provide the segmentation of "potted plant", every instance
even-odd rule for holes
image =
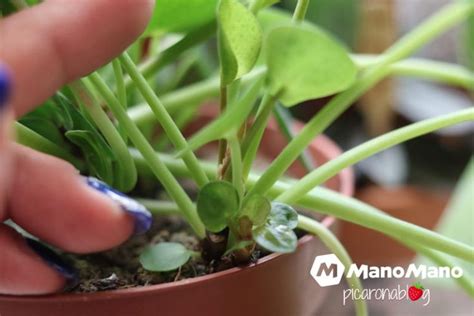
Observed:
[[[206,315],[310,315],[324,296],[322,289],[311,278],[309,272],[316,254],[335,253],[345,266],[351,265],[351,259],[331,229],[333,217],[381,232],[444,266],[453,266],[448,255],[472,262],[473,248],[428,230],[390,216],[351,197],[351,165],[389,147],[438,129],[474,119],[474,110],[470,109],[413,124],[375,138],[340,155],[334,145],[320,134],[361,95],[388,75],[411,75],[474,89],[474,75],[463,67],[436,62],[404,59],[428,41],[473,14],[474,4],[468,1],[456,1],[422,23],[381,55],[373,57],[351,55],[326,32],[303,20],[309,0],[298,1],[293,17],[267,9],[275,0],[238,1],[159,0],[149,28],[141,39],[109,65],[64,88],[38,110],[22,118],[16,125],[19,142],[69,161],[86,175],[97,177],[121,191],[130,191],[155,213],[157,222],[165,222],[154,235],[141,239],[138,247],[130,243],[109,253],[92,256],[85,259],[115,258],[140,264],[131,274],[136,283],[126,284],[130,288],[92,293],[65,293],[42,297],[0,296],[1,315],[101,315],[108,312],[117,315],[181,315],[187,313]],[[193,56],[213,34],[217,34],[219,74],[184,87],[179,84],[194,62],[205,75],[205,62]],[[296,133],[285,109],[304,101],[331,95],[336,95]],[[166,32],[185,34],[156,55],[156,43],[169,38]],[[176,76],[166,81],[156,75],[178,60]],[[210,112],[199,106],[214,95],[220,97],[219,108]],[[205,156],[215,152],[217,163],[204,162],[195,152],[202,147]],[[358,316],[367,313],[365,301],[355,300],[355,310]],[[350,288],[362,289],[361,283],[355,276],[348,276]],[[473,296],[468,277],[463,275],[458,282]],[[113,272],[105,282],[104,290],[118,279]],[[157,93],[154,79],[166,91]],[[177,214],[181,219],[165,220],[169,214]],[[139,94],[146,104],[136,105]],[[84,257],[70,256],[83,264]],[[257,164],[263,167],[263,172],[252,167]],[[330,217],[313,217],[314,213]]]

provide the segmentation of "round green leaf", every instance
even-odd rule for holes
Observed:
[[[197,200],[197,210],[200,218],[208,230],[212,232],[218,232],[227,227],[227,221],[238,212],[240,203],[239,195],[237,191],[229,182],[223,181],[212,181],[201,188]]]
[[[292,252],[296,249],[297,245],[297,237],[293,230],[287,226],[283,225],[271,226],[268,224],[258,229],[254,233],[254,238],[257,243],[262,247],[271,252],[286,253]]]
[[[176,269],[183,265],[190,259],[192,252],[185,248],[182,244],[169,242],[164,242],[154,245],[150,246],[144,249],[139,258],[141,265],[142,263],[143,268],[149,271],[160,272],[171,271]]]
[[[179,33],[186,32],[212,21],[215,17],[215,12],[217,5],[217,0],[156,0],[154,12],[147,29],[144,35],[149,35],[158,32],[175,32]]]
[[[286,204],[278,202],[272,202],[270,214],[268,220],[268,225],[275,227],[282,225],[289,227],[291,229],[296,229],[298,222],[298,213],[290,206]]]
[[[262,33],[258,22],[253,14],[242,4],[237,0],[221,0],[219,5],[217,14],[219,26],[219,52],[221,67],[222,78],[223,82],[227,84],[247,73],[252,69],[258,57],[260,51],[262,40]]]
[[[246,198],[241,209],[240,216],[247,216],[255,226],[261,226],[266,222],[271,210],[271,205],[268,199],[263,196],[257,194],[253,194]]]
[[[292,106],[304,101],[330,95],[346,89],[354,82],[356,75],[356,68],[343,46],[332,39],[324,32],[314,27],[300,26],[285,26],[276,28],[270,32],[267,38],[265,50],[268,70],[267,82],[270,93],[279,96],[280,101],[286,106]]]
[[[254,238],[257,243],[264,248],[270,251],[283,253],[292,252],[296,249],[297,243],[297,237],[293,230],[297,226],[298,220],[298,214],[291,206],[277,202],[273,202],[271,205],[271,210],[265,225],[254,230]]]

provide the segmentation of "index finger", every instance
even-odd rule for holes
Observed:
[[[105,63],[125,49],[144,29],[151,13],[154,0],[47,0],[41,4],[8,17],[0,22],[0,60],[8,65],[13,74],[15,86],[11,102],[17,116],[24,114],[45,100],[64,84],[87,74]]]

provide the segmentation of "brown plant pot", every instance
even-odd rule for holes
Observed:
[[[426,228],[431,230],[435,227],[443,213],[449,200],[449,193],[445,192],[435,192],[412,186],[405,186],[394,188],[386,188],[375,186],[370,186],[357,192],[356,197],[360,200],[377,208],[395,217]],[[388,237],[378,232],[356,225],[346,222],[342,222],[340,226],[340,238],[355,263],[362,264],[366,264],[376,266],[403,266],[407,265],[414,259],[416,254],[408,248]]]
[[[0,296],[0,316],[7,316],[120,316],[141,316],[158,315],[162,316],[195,315],[218,316],[222,315],[303,316],[310,315],[316,311],[323,301],[327,293],[327,289],[319,287],[309,274],[310,268],[316,255],[328,252],[318,238],[307,235],[299,239],[297,251],[290,254],[272,254],[262,258],[257,263],[242,267],[238,267],[208,275],[166,284],[89,294],[65,294],[37,297]],[[320,136],[310,145],[309,152],[319,165],[341,154],[338,147],[326,137]],[[287,142],[272,122],[265,133],[262,148],[263,155],[270,159],[280,152]],[[353,195],[353,176],[351,170],[347,169],[328,181],[327,186],[344,194]],[[198,118],[197,125],[202,126],[210,121],[215,116],[210,112],[205,110]],[[303,167],[296,162],[292,167],[291,171],[294,176],[301,176],[305,173]],[[321,221],[327,226],[334,226],[334,217],[326,217]]]

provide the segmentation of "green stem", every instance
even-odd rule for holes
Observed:
[[[257,155],[258,148],[260,143],[277,98],[268,94],[265,94],[262,99],[258,114],[256,119],[250,130],[246,136],[244,140],[242,145],[243,163],[243,176],[245,180],[251,169],[253,163]]]
[[[353,289],[362,293],[363,287],[359,278],[355,275],[348,276],[347,272],[349,268],[353,263],[350,256],[344,247],[333,233],[326,227],[320,223],[308,217],[299,214],[298,219],[298,228],[302,229],[319,237],[329,250],[336,255],[345,267],[347,281],[349,286]],[[357,316],[368,315],[365,299],[359,299],[354,301]]]
[[[121,65],[119,60],[116,59],[112,61],[112,64],[116,82],[117,96],[119,101],[125,109],[126,107],[127,109],[127,93],[125,85],[123,73]]]
[[[118,58],[134,82],[144,98],[147,102],[169,138],[178,151],[188,147],[186,140],[167,111],[146,80],[139,72],[135,65],[128,55],[125,53]],[[182,158],[187,166],[190,170],[193,178],[199,187],[201,187],[209,181],[207,177],[200,167],[196,157],[192,151],[187,151],[183,154]]]
[[[227,98],[228,100],[227,91],[227,86],[221,79],[220,90],[220,113],[222,116],[222,113],[226,110],[227,106]],[[219,140],[218,149],[218,165],[222,165],[226,154],[227,148],[227,142],[224,138]],[[225,170],[222,170],[222,176],[225,174]]]
[[[463,1],[458,1],[449,5],[423,23],[414,30],[402,38],[391,47],[383,55],[379,56],[379,61],[373,66],[365,71],[349,89],[341,93],[335,97],[315,116],[307,123],[298,136],[295,137],[282,152],[272,163],[253,188],[250,193],[264,194],[278,180],[309,144],[314,138],[322,132],[356,100],[370,88],[390,73],[390,64],[410,54],[419,48],[425,43],[465,18],[470,14],[474,5],[468,3]]]
[[[344,153],[338,157],[326,163],[310,173],[300,180],[289,190],[277,197],[277,200],[286,203],[292,203],[317,186],[323,183],[344,169],[354,164],[379,152],[413,138],[453,125],[463,122],[474,120],[474,109],[471,108],[450,114],[418,122],[396,130],[375,138],[360,145]]]
[[[431,231],[388,215],[371,206],[354,199],[324,188],[317,188],[298,201],[298,205],[323,214],[332,215],[346,221],[381,232],[386,235],[393,236],[397,236],[402,242],[423,244],[425,246],[443,252],[470,262],[474,261],[474,248]],[[291,188],[292,184],[282,184],[279,189],[280,193]]]
[[[160,216],[169,215],[181,215],[181,212],[179,207],[175,202],[169,201],[161,201],[149,199],[146,199],[136,198],[136,201],[140,203],[144,206],[154,215],[162,215]]]
[[[394,76],[405,76],[414,77],[461,87],[471,91],[474,90],[474,73],[465,67],[456,64],[434,61],[418,58],[409,58],[396,63],[389,66],[390,74]],[[352,59],[360,69],[365,69],[374,65],[378,61],[378,56],[374,55],[353,55]]]
[[[203,81],[192,84],[170,93],[163,95],[162,101],[168,111],[175,112],[184,106],[188,106],[193,104],[198,105],[204,101],[213,98],[218,97],[220,92],[220,77],[213,77]],[[157,120],[147,104],[140,104],[129,109],[129,114],[134,121],[139,125],[153,122]],[[265,71],[263,67],[259,67],[250,73],[244,76],[241,80],[241,84],[244,86],[254,83],[257,79],[262,77]]]
[[[292,128],[293,122],[293,118],[290,111],[279,104],[277,104],[274,109],[274,116],[279,126],[281,132],[289,143],[295,136]],[[306,149],[299,157],[301,163],[305,170],[309,172],[314,169],[313,161]]]
[[[125,86],[125,84],[123,72],[120,62],[116,59],[112,60],[112,64],[114,72],[116,84],[117,96],[119,101],[126,110],[127,108],[127,90]],[[127,142],[126,133],[123,128],[122,126],[118,125],[118,129],[121,135],[125,142]]]
[[[232,181],[234,186],[238,192],[240,197],[242,197],[244,190],[243,186],[242,169],[242,158],[240,144],[237,136],[235,134],[228,138],[228,142],[230,149],[231,158],[232,172]]]
[[[15,122],[14,126],[15,130],[16,138],[16,142],[23,145],[44,153],[60,158],[69,162],[75,166],[79,170],[83,171],[85,167],[84,163],[69,152],[48,139],[37,133],[19,122]]]
[[[309,6],[310,0],[298,0],[293,16],[293,21],[296,22],[302,22],[304,19]]]
[[[148,79],[166,66],[173,62],[179,56],[184,52],[210,38],[215,33],[216,27],[216,22],[213,21],[191,32],[185,36],[175,44],[168,48],[157,56],[141,65],[139,68],[144,77]],[[128,87],[134,83],[128,77],[125,82],[127,87]]]
[[[205,229],[197,214],[195,207],[189,197],[172,174],[161,160],[155,153],[152,147],[131,119],[128,117],[126,112],[118,101],[113,93],[101,78],[98,73],[93,73],[90,77],[91,81],[95,86],[97,90],[105,100],[119,122],[125,128],[130,139],[143,156],[146,162],[153,173],[157,177],[173,200],[177,203],[186,219],[199,238],[205,238]]]
[[[97,99],[89,91],[86,85],[80,81],[76,81],[69,85],[79,102],[82,103],[92,119],[102,133],[118,159],[118,171],[116,175],[117,179],[113,184],[121,191],[128,192],[135,187],[137,180],[137,171],[133,160],[123,139],[100,105]],[[86,83],[86,79],[83,79]]]

